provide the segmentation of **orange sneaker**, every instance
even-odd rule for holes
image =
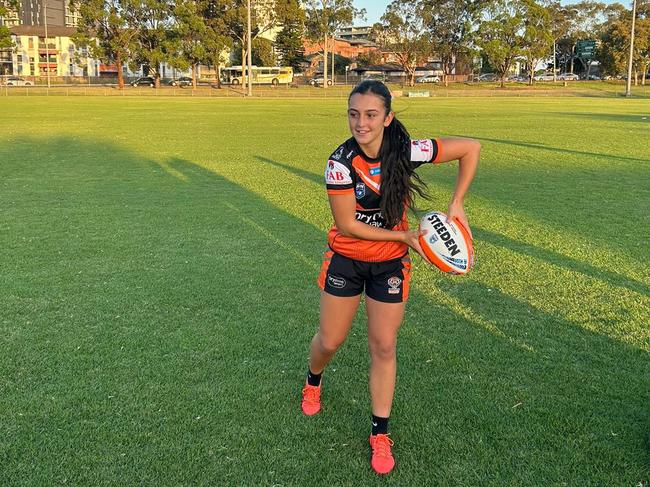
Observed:
[[[306,383],[302,391],[302,402],[301,406],[302,410],[305,415],[310,416],[314,415],[320,411],[320,398],[321,386],[312,386]]]
[[[388,434],[378,434],[376,435],[370,435],[369,441],[372,451],[371,462],[371,466],[374,471],[379,474],[388,474],[394,468],[395,462],[391,452],[391,447],[395,443],[390,439]]]

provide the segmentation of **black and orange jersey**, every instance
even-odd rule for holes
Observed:
[[[329,158],[325,172],[325,178],[328,194],[333,195],[348,193],[354,193],[356,200],[356,219],[366,224],[382,228],[387,227],[380,210],[381,180],[381,161],[365,155],[354,138],[350,138],[333,152]],[[365,240],[343,236],[334,224],[328,234],[328,244],[333,251],[353,259],[368,262],[377,262],[395,259],[404,255],[409,248],[405,243]],[[416,167],[428,162],[437,163],[440,158],[440,141],[435,139],[411,140],[411,160]],[[400,223],[391,229],[397,231],[408,230],[408,223],[405,212]]]

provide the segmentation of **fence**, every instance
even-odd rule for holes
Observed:
[[[407,96],[411,92],[428,92],[430,98],[465,97],[528,97],[532,96],[547,97],[573,96],[590,97],[607,97],[612,98],[624,96],[625,84],[621,82],[574,82],[565,84],[561,83],[545,83],[530,87],[520,84],[513,84],[504,89],[493,83],[462,83],[450,84],[448,88],[443,85],[420,85],[412,87],[389,84],[394,96]],[[219,88],[207,85],[196,88],[164,86],[160,88],[126,86],[122,91],[115,86],[89,84],[91,85],[53,85],[49,88],[41,85],[33,86],[0,86],[0,97],[39,96],[89,96],[112,97],[171,97],[244,98],[247,91],[242,87],[223,86]],[[294,98],[347,98],[354,83],[332,85],[326,89],[302,84],[282,85],[277,87],[267,86],[253,86],[253,98],[281,99]],[[650,85],[632,87],[632,96],[638,98],[650,98]]]

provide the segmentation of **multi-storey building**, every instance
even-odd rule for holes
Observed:
[[[77,48],[70,38],[75,32],[75,27],[48,27],[47,38],[44,26],[34,26],[22,25],[10,28],[15,46],[12,56],[13,74],[28,76],[47,76],[48,72],[52,76],[99,76],[99,63],[89,57],[86,48]]]
[[[47,13],[47,22],[48,26],[61,27],[74,27],[78,25],[79,15],[78,11],[72,8],[69,0],[21,0],[20,21],[20,25],[35,26],[44,26],[46,22],[45,16]]]

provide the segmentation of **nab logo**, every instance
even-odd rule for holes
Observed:
[[[380,166],[375,168],[371,168],[369,171],[369,173],[371,176],[375,176],[379,174],[380,174],[381,170]]]
[[[349,171],[345,166],[338,162],[329,159],[325,174],[326,182],[330,184],[348,184],[352,183],[349,173]]]
[[[413,145],[419,148],[421,152],[431,152],[431,141],[426,139],[422,140],[415,140],[413,141]]]

